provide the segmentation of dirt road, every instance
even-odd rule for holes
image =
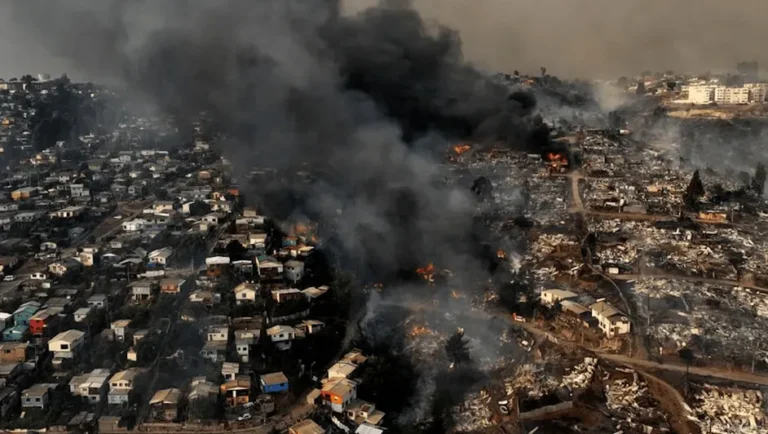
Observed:
[[[612,275],[612,279],[625,281],[632,280],[636,280],[642,278],[653,278],[673,280],[682,280],[697,283],[703,283],[734,287],[741,287],[763,293],[768,293],[768,288],[766,288],[752,284],[738,281],[710,278],[698,276],[693,276],[669,273],[651,268],[644,268],[642,274],[628,274]]]
[[[768,376],[764,376],[742,371],[732,371],[716,368],[712,368],[691,366],[688,371],[694,375],[745,383],[749,383],[768,386]],[[649,360],[645,360],[633,358],[627,356],[597,352],[600,358],[617,363],[641,367],[648,369],[671,371],[684,373],[689,369],[684,365],[665,363],[661,363]]]

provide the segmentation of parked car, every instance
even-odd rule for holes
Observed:
[[[250,420],[252,417],[250,413],[246,413],[239,416],[238,416],[237,420],[239,421],[243,421]]]
[[[13,275],[6,275],[3,280],[6,282],[11,282],[15,280],[15,276]]]

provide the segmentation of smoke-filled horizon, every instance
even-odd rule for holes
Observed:
[[[733,70],[736,62],[755,59],[768,71],[768,55],[759,42],[768,39],[768,4],[760,0],[738,0],[732,3],[713,0],[642,1],[638,0],[573,2],[564,0],[415,0],[414,4],[424,17],[456,29],[464,43],[464,53],[467,59],[488,70],[510,72],[515,69],[537,75],[540,66],[546,66],[551,73],[563,78],[615,78],[622,75],[635,75],[645,70],[702,73],[709,70]],[[50,48],[28,37],[30,31],[44,31],[48,29],[29,29],[29,23],[8,12],[20,1],[14,0],[0,3],[0,55],[4,59],[0,68],[0,77],[8,78],[28,73],[47,72],[56,75],[67,73],[77,79],[96,80],[86,69],[74,69],[70,63],[57,58]],[[351,13],[374,4],[379,0],[343,0],[344,12]],[[70,22],[63,19],[53,28],[71,25],[81,32],[87,32],[88,22]],[[168,7],[169,15],[186,15],[185,6]],[[158,17],[145,17],[146,22],[172,20],[162,14]],[[158,5],[172,5],[173,1],[161,0]],[[77,5],[77,1],[57,3]]]

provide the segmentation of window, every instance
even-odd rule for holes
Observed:
[[[62,350],[69,350],[69,344],[62,344],[60,345],[61,349]]]
[[[40,397],[36,397],[35,400],[35,402],[41,402],[41,398]]]
[[[284,334],[280,334],[279,337],[280,338],[284,338]]]

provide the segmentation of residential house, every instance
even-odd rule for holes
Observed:
[[[255,259],[260,279],[267,279],[271,280],[275,279],[279,279],[283,277],[284,270],[284,266],[274,258],[269,256],[257,256]]]
[[[89,307],[100,309],[104,309],[108,308],[108,296],[105,294],[94,294],[87,299],[87,303]]]
[[[131,320],[127,319],[122,319],[120,320],[116,320],[111,323],[111,328],[113,331],[116,338],[119,342],[123,342],[126,340],[127,330],[130,324]]]
[[[295,337],[295,331],[292,327],[283,325],[277,325],[270,328],[266,331],[271,340],[279,350],[286,350],[291,348],[292,342]]]
[[[85,212],[86,208],[82,206],[69,206],[53,212],[49,214],[52,218],[65,219],[72,219],[76,218],[80,216]]]
[[[329,287],[325,285],[318,287],[310,287],[301,291],[307,299],[311,301],[316,299],[328,292]]]
[[[24,187],[11,192],[11,198],[15,201],[27,200],[36,195],[39,189],[35,187]]]
[[[578,297],[578,294],[570,291],[558,289],[548,289],[541,291],[540,299],[542,304],[550,307],[554,306],[561,301],[570,299]]]
[[[81,264],[85,267],[91,267],[95,265],[97,257],[97,251],[87,250],[78,253],[77,258]]]
[[[217,363],[225,360],[226,356],[227,342],[225,341],[206,341],[203,347],[200,351],[200,355],[214,363]]]
[[[52,274],[60,277],[73,272],[78,271],[82,268],[83,264],[77,260],[73,258],[65,258],[61,260],[53,263],[48,266],[48,271]]]
[[[0,257],[0,273],[7,274],[11,274],[12,270],[16,268],[19,263],[19,259],[16,257],[11,257],[7,256],[5,257]]]
[[[592,312],[592,316],[598,320],[600,328],[608,338],[629,333],[631,325],[627,315],[623,313],[605,301],[599,301],[589,306]]]
[[[357,365],[363,364],[368,358],[363,354],[361,350],[355,348],[350,351],[343,356],[341,360],[342,361],[353,363]]]
[[[222,364],[221,373],[225,381],[235,380],[240,372],[240,368],[239,363],[229,362],[223,362]]]
[[[10,342],[18,342],[24,340],[28,333],[29,325],[20,324],[13,327],[5,329],[2,333],[3,341]]]
[[[157,266],[166,267],[170,258],[172,257],[173,253],[173,249],[169,247],[165,247],[160,249],[150,252],[148,257],[150,266]]]
[[[56,386],[55,384],[43,383],[38,383],[23,391],[21,397],[21,404],[22,408],[37,408],[45,410],[47,408],[50,398],[50,390]]]
[[[5,418],[17,409],[20,399],[18,392],[16,388],[11,386],[8,386],[0,388],[0,418]]]
[[[197,290],[190,293],[189,299],[191,303],[200,303],[209,306],[211,306],[219,301],[220,297],[219,295],[207,290]]]
[[[230,262],[234,272],[245,277],[250,278],[254,277],[253,268],[253,262],[250,260],[238,260]]]
[[[281,303],[293,300],[300,300],[305,298],[303,292],[295,288],[290,288],[288,289],[279,289],[271,291],[271,296],[276,302]]]
[[[33,301],[28,301],[19,306],[13,314],[14,324],[18,326],[22,325],[29,326],[29,319],[40,309],[41,305],[39,302]]]
[[[292,426],[288,430],[288,434],[324,434],[327,432],[322,427],[310,419],[305,419]]]
[[[347,419],[357,425],[368,424],[374,426],[378,425],[384,417],[385,413],[376,409],[374,404],[359,399],[355,399],[346,407],[345,414]]]
[[[82,197],[90,197],[90,192],[89,190],[85,188],[83,184],[70,184],[70,193],[71,197],[75,198]]]
[[[287,280],[295,283],[299,281],[303,278],[304,272],[304,263],[300,261],[294,260],[289,260],[284,264],[285,276]]]
[[[129,401],[129,396],[132,391],[138,377],[145,373],[148,369],[144,368],[130,368],[126,370],[118,372],[109,379],[109,388],[110,386],[108,401],[110,405],[126,405]]]
[[[288,391],[289,387],[289,382],[287,378],[282,371],[268,374],[261,375],[260,379],[260,383],[262,392],[267,393],[278,393]]]
[[[201,220],[207,223],[214,225],[219,225],[220,222],[223,222],[225,216],[223,214],[217,213],[211,213],[202,217]]]
[[[206,258],[207,275],[211,277],[216,277],[226,272],[229,268],[230,262],[230,258],[227,256],[216,256]]]
[[[184,279],[176,278],[168,278],[160,280],[160,289],[161,293],[168,294],[177,294],[181,292],[184,287],[186,282]]]
[[[229,328],[226,326],[210,326],[207,331],[207,341],[220,341],[227,342],[229,338]]]
[[[68,312],[69,308],[72,304],[72,300],[67,297],[61,297],[57,296],[47,299],[43,308],[46,309],[58,309],[53,312],[57,314],[67,311]]]
[[[341,413],[345,410],[348,404],[357,397],[357,382],[345,378],[339,379],[330,379],[326,381],[321,390],[321,396],[324,402],[331,407],[334,412]]]
[[[225,401],[228,406],[236,406],[245,404],[250,402],[250,398],[251,384],[250,377],[246,376],[240,376],[233,380],[228,381],[221,385],[221,393],[225,396]]]
[[[139,342],[145,338],[150,335],[150,330],[146,329],[138,329],[140,330],[136,330],[133,334],[133,346],[137,346]]]
[[[134,300],[138,302],[145,301],[151,299],[155,285],[152,281],[146,279],[142,279],[142,280],[134,282],[130,285],[131,287],[131,293]]]
[[[234,333],[235,338],[236,342],[241,340],[250,342],[252,346],[256,344],[260,341],[261,333],[261,329],[254,325],[253,328],[246,328],[236,329]]]
[[[136,232],[143,231],[147,227],[148,223],[145,219],[138,218],[124,223],[122,223],[122,230],[126,232]]]
[[[73,396],[79,396],[85,398],[88,402],[93,403],[101,402],[106,395],[108,388],[108,380],[110,373],[108,369],[94,369],[91,373],[74,376],[69,382],[70,391]]]
[[[240,304],[248,302],[255,302],[258,290],[258,285],[253,283],[243,282],[235,287],[234,291],[237,304]]]
[[[54,325],[58,318],[58,314],[62,312],[62,308],[52,307],[51,308],[47,308],[37,311],[29,320],[29,330],[32,335],[36,337],[46,336],[46,330]]]
[[[348,378],[358,367],[358,365],[348,361],[340,360],[340,361],[331,366],[328,370],[327,373],[329,379],[335,379]]]
[[[12,362],[0,364],[0,383],[4,384],[11,383],[15,383],[19,377],[19,376],[23,374],[23,364],[18,362]]]
[[[26,361],[28,357],[29,343],[23,342],[5,342],[0,345],[0,362],[5,363],[18,363]]]
[[[155,393],[150,401],[150,409],[155,420],[160,420],[170,422],[176,420],[178,416],[178,410],[180,399],[182,395],[181,391],[178,389],[173,388],[160,390]]]
[[[187,397],[190,402],[197,399],[215,399],[219,394],[220,388],[215,384],[206,380],[204,376],[202,377],[196,377],[192,379]]]
[[[21,212],[15,215],[13,218],[14,223],[33,223],[40,219],[44,214],[39,212],[30,211],[28,212]]]
[[[155,201],[152,206],[152,210],[157,213],[161,213],[173,211],[174,209],[174,202],[172,201]]]
[[[12,327],[14,323],[14,319],[13,315],[5,312],[0,312],[0,331],[4,330],[5,328]]]
[[[245,363],[248,363],[250,359],[250,355],[251,347],[255,342],[253,338],[239,338],[235,340],[235,349],[241,361]]]
[[[248,233],[248,243],[251,248],[263,254],[266,250],[267,234],[262,232],[257,232],[253,233]]]
[[[87,318],[90,313],[93,309],[94,308],[88,307],[78,308],[74,313],[74,321],[79,323],[80,322],[84,322]]]
[[[318,332],[323,329],[325,325],[322,321],[316,320],[305,320],[298,324],[295,328],[299,331],[303,332],[305,334],[313,334]]]
[[[85,333],[81,331],[72,329],[60,333],[51,339],[48,343],[48,350],[54,354],[54,363],[56,363],[56,359],[70,359],[75,358],[85,340]]]

